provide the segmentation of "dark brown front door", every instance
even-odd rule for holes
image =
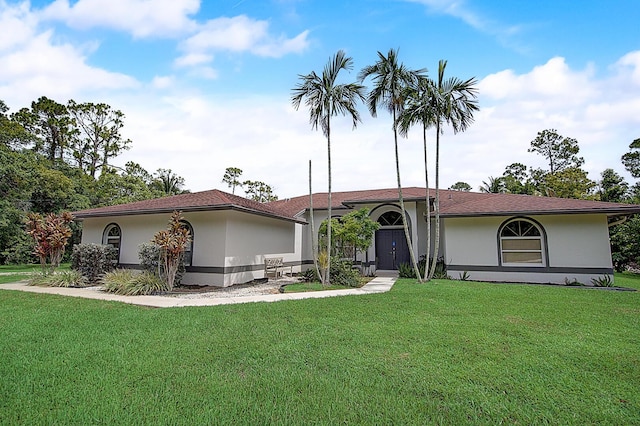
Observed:
[[[376,232],[376,247],[377,269],[384,270],[397,270],[399,265],[403,263],[409,263],[410,259],[408,247],[403,229],[381,229]]]

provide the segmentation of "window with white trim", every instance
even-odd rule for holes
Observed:
[[[116,224],[109,224],[105,229],[103,233],[103,238],[102,243],[105,245],[110,245],[119,250],[121,241],[121,231],[120,227]]]
[[[543,234],[537,225],[530,221],[523,219],[515,219],[503,226],[500,233],[500,248],[502,264],[507,265],[532,266],[544,266],[544,252]]]
[[[184,257],[184,266],[192,266],[193,252],[193,248],[194,234],[192,225],[186,220],[182,220],[181,223],[187,230],[189,234],[190,241],[185,248]]]

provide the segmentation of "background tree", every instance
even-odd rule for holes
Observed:
[[[235,188],[238,186],[243,186],[239,179],[243,172],[241,169],[234,167],[227,167],[225,171],[222,182],[226,183],[232,190],[232,194],[235,194]]]
[[[13,115],[11,118],[17,122],[33,136],[34,146],[35,151],[44,155],[51,161],[57,160],[63,160],[65,154],[75,133],[73,120],[66,106],[44,96],[31,103],[31,109],[23,108]]]
[[[502,177],[495,177],[489,176],[488,181],[482,181],[483,185],[479,187],[480,192],[489,193],[503,193],[507,192],[506,188],[505,183]]]
[[[572,167],[580,168],[584,163],[584,159],[578,156],[579,150],[579,146],[577,140],[559,135],[555,129],[548,129],[539,132],[536,138],[531,143],[531,147],[527,151],[542,155],[547,161],[549,165],[549,173],[554,173]]]
[[[95,194],[94,205],[99,206],[106,206],[144,200],[154,198],[161,196],[151,188],[151,184],[139,175],[128,171],[119,172],[114,168],[108,167],[104,169],[95,183]]]
[[[359,79],[362,83],[366,78],[372,78],[373,86],[367,96],[366,103],[372,116],[376,118],[378,106],[385,108],[392,116],[392,126],[394,137],[394,143],[397,181],[399,201],[403,222],[403,226],[411,260],[417,278],[421,283],[423,279],[419,271],[411,237],[409,232],[402,191],[398,147],[398,119],[403,111],[404,103],[404,97],[408,87],[416,87],[420,78],[424,77],[425,69],[411,70],[402,63],[398,62],[398,55],[396,50],[390,49],[386,56],[378,51],[378,60],[372,65],[364,67],[359,74]]]
[[[594,189],[597,184],[589,179],[587,173],[581,167],[584,163],[584,159],[578,156],[579,148],[577,140],[559,135],[555,129],[549,129],[538,133],[537,137],[531,142],[531,147],[528,151],[544,156],[549,165],[549,169],[532,169],[530,173],[532,182],[540,193],[549,196],[565,198],[573,198],[588,199],[594,197]]]
[[[622,156],[622,162],[626,170],[635,178],[640,178],[640,138],[635,140],[629,145],[630,151]]]
[[[353,61],[351,57],[347,57],[344,51],[339,50],[328,62],[320,76],[313,71],[305,75],[299,75],[300,81],[293,90],[291,101],[294,108],[298,110],[303,100],[305,104],[309,109],[309,119],[312,129],[316,130],[320,127],[327,141],[328,177],[328,217],[331,218],[332,211],[331,158],[331,117],[341,115],[350,117],[354,130],[361,121],[356,102],[364,100],[364,87],[357,83],[338,84],[337,80],[342,70],[350,71],[353,67]],[[331,222],[329,220],[327,234],[327,265],[324,284],[330,284],[331,246]]]
[[[435,114],[436,140],[435,179],[435,230],[434,255],[429,270],[428,279],[432,278],[437,268],[440,234],[440,208],[439,175],[440,139],[441,129],[444,124],[449,124],[456,133],[466,130],[473,122],[473,113],[479,110],[477,99],[477,80],[473,77],[464,81],[455,77],[444,79],[447,61],[440,60],[438,66],[438,75],[437,80],[432,82],[434,93],[432,97],[432,108]]]
[[[183,177],[177,175],[170,169],[159,168],[156,172],[150,185],[151,189],[156,191],[163,196],[168,196],[180,194],[188,192],[189,191],[183,189],[185,181]]]
[[[278,196],[274,194],[273,189],[267,184],[261,181],[246,181],[242,183],[245,188],[245,192],[248,198],[252,200],[264,203],[277,200]]]
[[[468,183],[460,181],[458,181],[449,187],[449,190],[461,191],[462,192],[467,192],[471,191],[472,187]]]
[[[68,104],[68,111],[74,120],[77,131],[74,138],[73,149],[73,157],[77,162],[79,168],[83,169],[86,173],[95,178],[98,169],[103,170],[109,165],[109,160],[117,156],[123,151],[130,148],[131,141],[123,138],[120,132],[124,125],[124,115],[121,111],[112,109],[109,105],[102,103],[83,103],[79,104],[71,99]]]
[[[521,163],[513,163],[506,167],[502,177],[502,181],[506,192],[514,194],[520,194],[533,195],[535,192],[535,187],[525,165]]]
[[[0,144],[10,149],[19,149],[30,145],[35,142],[35,138],[17,121],[8,115],[9,107],[0,99]]]
[[[624,202],[627,198],[629,186],[625,179],[609,167],[601,173],[601,179],[599,183],[598,195],[601,201],[612,202],[618,202],[616,203]]]

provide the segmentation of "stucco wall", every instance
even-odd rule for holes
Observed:
[[[445,218],[445,260],[454,279],[463,271],[467,271],[471,279],[493,281],[538,282],[563,283],[567,280],[577,280],[585,284],[590,284],[591,279],[612,274],[612,265],[606,215],[585,214],[581,215],[542,215],[528,217],[541,225],[546,236],[546,249],[548,261],[543,267],[512,267],[500,265],[499,256],[498,229],[509,217]]]
[[[184,284],[210,284],[224,286],[246,282],[264,276],[264,257],[286,254],[293,258],[295,254],[295,224],[291,222],[239,212],[225,211],[183,213],[183,217],[193,226],[193,249],[192,272],[188,272],[183,279]],[[138,246],[142,243],[149,242],[158,231],[166,228],[170,213],[133,216],[122,216],[107,218],[88,218],[83,221],[82,243],[101,243],[104,230],[109,224],[116,223],[121,229],[121,245],[119,262],[124,265],[139,265]]]

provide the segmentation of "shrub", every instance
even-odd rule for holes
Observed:
[[[157,245],[153,243],[143,243],[138,246],[138,256],[140,265],[143,271],[146,271],[157,276],[162,280],[166,280],[166,276],[163,265],[160,261],[161,252],[161,248]],[[175,286],[179,285],[186,271],[184,263],[184,252],[180,258],[180,262],[176,272],[173,284]]]
[[[37,274],[33,276],[29,282],[29,285],[56,287],[85,287],[90,284],[88,281],[80,272],[71,270],[73,271],[64,271],[51,274]]]
[[[416,275],[413,266],[409,263],[403,263],[398,266],[398,273],[400,278],[416,278]]]
[[[113,270],[117,266],[118,250],[112,246],[108,245],[90,244],[78,244],[73,247],[71,268],[84,276],[89,283],[93,284],[98,283],[103,275],[108,272]]]
[[[39,213],[28,213],[26,222],[27,228],[27,233],[32,237],[34,244],[34,252],[39,258],[42,269],[51,273],[59,266],[64,254],[67,242],[72,235],[70,224],[73,220],[73,216],[68,212],[64,212],[59,215],[50,213],[43,218]],[[49,260],[49,264],[47,269],[47,260]]]
[[[591,280],[591,283],[596,287],[612,287],[613,285],[613,281],[610,275],[603,275],[602,277],[598,277]]]
[[[360,287],[360,274],[358,270],[354,269],[351,261],[341,260],[336,260],[331,262],[330,273],[331,284],[336,285],[340,285],[350,287]]]
[[[160,255],[159,260],[162,267],[163,273],[160,277],[166,281],[169,289],[172,289],[176,281],[176,277],[181,264],[183,264],[184,254],[185,250],[191,239],[189,231],[182,223],[182,217],[180,212],[174,211],[170,218],[167,229],[157,232],[154,236],[152,242],[160,247]]]
[[[331,264],[330,273],[331,285],[340,285],[350,287],[360,287],[360,274],[358,270],[353,268],[352,262],[347,260],[332,260]],[[310,268],[303,272],[300,276],[304,282],[320,282],[320,279],[317,274],[315,268]]]
[[[565,277],[565,285],[568,286],[584,286],[584,284],[580,282],[575,278],[572,279],[574,280],[571,280],[567,277]]]
[[[103,279],[104,290],[115,294],[131,296],[138,295],[148,295],[169,290],[167,284],[156,275],[146,271],[138,272],[131,270],[117,269],[106,274]]]

